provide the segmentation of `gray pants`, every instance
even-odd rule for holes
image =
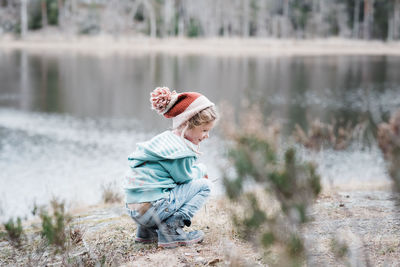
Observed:
[[[206,179],[203,178],[194,180],[187,183],[178,185],[170,191],[169,198],[164,198],[151,202],[152,206],[141,216],[136,210],[131,210],[127,208],[128,213],[133,219],[138,224],[148,228],[157,227],[161,223],[176,213],[182,214],[185,219],[190,220],[194,215],[203,205],[210,194],[210,182]]]

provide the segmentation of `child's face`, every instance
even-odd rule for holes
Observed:
[[[214,121],[208,123],[202,124],[191,129],[188,129],[185,133],[185,138],[190,141],[194,144],[198,145],[200,142],[209,137],[209,132],[214,126]]]

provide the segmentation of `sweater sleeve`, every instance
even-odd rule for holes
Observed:
[[[192,157],[186,157],[184,158],[169,160],[161,161],[160,164],[168,171],[175,182],[179,184],[188,182],[193,179],[197,179],[202,178],[206,175],[204,166],[194,164],[196,158]]]

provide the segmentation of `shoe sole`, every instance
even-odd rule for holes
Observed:
[[[188,241],[178,241],[166,243],[158,243],[158,247],[165,248],[175,248],[179,246],[188,246],[197,243],[201,243],[203,241],[204,237],[199,237],[199,238]]]
[[[136,237],[135,239],[135,243],[143,244],[147,244],[154,243],[158,241],[158,239],[144,239]]]

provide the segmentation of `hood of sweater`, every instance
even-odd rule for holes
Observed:
[[[135,167],[140,165],[146,162],[165,160],[177,159],[187,157],[193,157],[197,158],[194,145],[189,141],[175,134],[171,131],[166,131],[154,137],[148,141],[139,143],[136,145],[136,149],[128,158],[131,167]]]

